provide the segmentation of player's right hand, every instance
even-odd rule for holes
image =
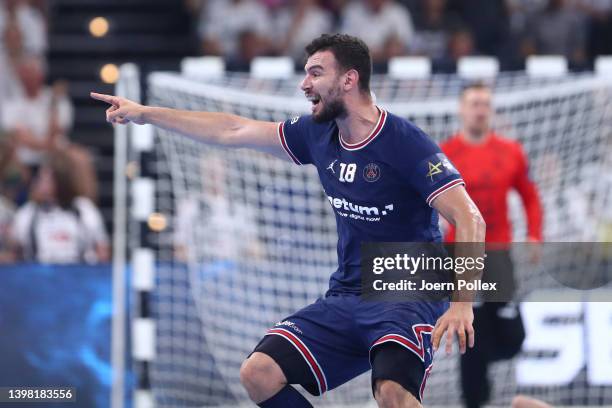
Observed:
[[[474,333],[473,324],[474,316],[471,302],[451,302],[449,309],[438,319],[432,333],[432,343],[434,351],[437,351],[444,335],[446,334],[446,343],[445,347],[447,355],[451,354],[456,333],[458,341],[460,354],[466,353],[466,347],[474,348]]]
[[[144,114],[145,110],[144,106],[128,99],[116,96],[96,93],[91,91],[90,96],[94,99],[102,101],[112,105],[106,112],[106,118],[107,122],[115,124],[126,124],[130,122],[141,125],[141,124],[145,124]]]

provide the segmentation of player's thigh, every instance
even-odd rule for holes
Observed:
[[[366,371],[370,368],[368,357],[368,345],[359,341],[359,336],[352,321],[353,299],[340,297],[330,297],[321,299],[279,322],[269,330],[254,351],[265,353],[274,359],[285,375],[289,384],[300,384],[313,395],[320,395],[329,390],[333,389]]]

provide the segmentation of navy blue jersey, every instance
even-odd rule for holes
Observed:
[[[460,174],[431,139],[411,122],[380,109],[380,117],[372,133],[359,144],[349,144],[344,141],[335,122],[316,123],[310,115],[294,118],[278,125],[279,141],[296,165],[313,164],[317,169],[323,188],[335,214],[338,234],[337,250],[339,266],[330,279],[330,292],[359,293],[361,288],[360,263],[360,247],[362,242],[436,242],[441,240],[437,213],[430,205],[443,192],[463,183]]]

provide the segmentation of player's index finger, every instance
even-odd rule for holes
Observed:
[[[91,92],[90,95],[93,99],[99,100],[110,104],[117,105],[115,96]]]

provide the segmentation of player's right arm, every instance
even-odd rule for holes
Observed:
[[[101,94],[92,92],[91,97],[105,102],[112,105],[106,112],[106,119],[109,123],[118,124],[125,124],[132,122],[139,125],[148,124],[196,138],[208,143],[231,147],[248,147],[271,154],[282,159],[289,160],[289,156],[282,148],[278,134],[278,123],[253,120],[239,116],[225,113],[186,111],[167,108],[146,106],[122,97]]]

